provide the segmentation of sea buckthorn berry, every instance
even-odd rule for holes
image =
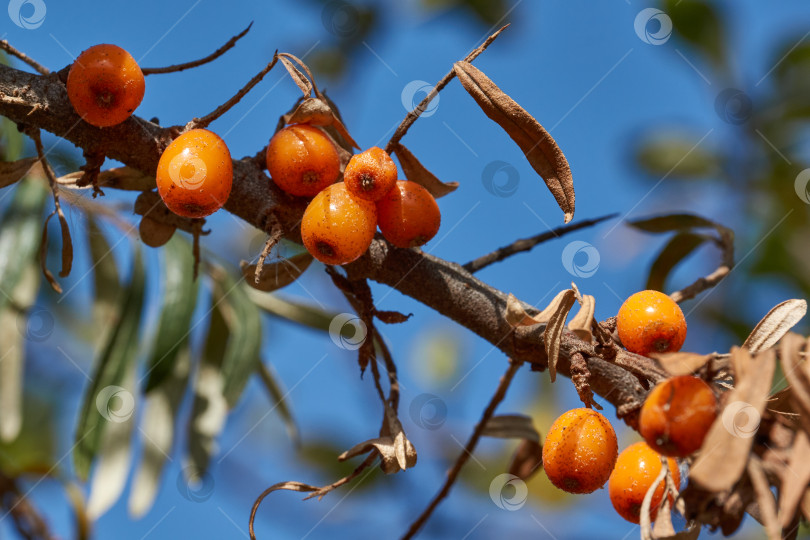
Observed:
[[[268,145],[266,153],[267,168],[273,181],[285,192],[295,196],[312,197],[337,180],[340,174],[340,158],[334,144],[326,134],[317,128],[306,124],[294,124],[284,128],[275,134]]]
[[[99,127],[107,127],[119,124],[128,118],[140,104],[144,96],[145,90],[144,75],[134,58],[126,51],[118,46],[107,44],[99,44],[82,52],[70,68],[66,85],[69,99],[76,112],[89,124]]]
[[[392,244],[401,248],[417,247],[425,244],[435,236],[440,228],[441,216],[439,208],[434,198],[428,191],[418,184],[407,181],[397,181],[393,188],[381,199],[377,201],[378,223],[380,230],[385,238]]]
[[[645,356],[655,352],[674,352],[680,349],[686,337],[687,325],[682,311],[676,302],[666,295],[660,292],[652,290],[645,290],[633,294],[624,302],[619,311],[617,319],[617,328],[620,339],[627,350]]]
[[[304,245],[313,256],[323,263],[337,265],[349,263],[364,254],[370,245],[375,233],[377,215],[374,203],[353,197],[347,190],[345,184],[341,182],[329,186],[315,196],[305,210],[301,224],[301,234]]]
[[[596,411],[586,408],[577,408],[564,413],[553,423],[547,435],[543,449],[543,467],[550,481],[557,487],[567,492],[581,494],[590,493],[602,487],[609,478],[617,458],[617,441],[615,433],[611,425],[605,417]]]
[[[373,201],[377,201],[389,192],[396,182],[398,174],[396,165],[387,152],[377,147],[373,147],[352,157],[346,167],[344,173],[344,181],[351,194],[358,198]]]
[[[717,416],[717,400],[710,386],[698,377],[686,375],[670,378],[656,385],[648,395],[641,410],[639,420],[639,431],[649,445],[661,454],[677,457],[685,457],[690,455],[701,447],[706,434]]]
[[[610,477],[608,487],[610,498],[615,510],[626,520],[637,525],[640,521],[640,512],[645,495],[661,471],[662,466],[661,455],[651,448],[644,442],[638,442],[629,446],[619,454],[615,467]],[[650,507],[650,518],[653,522],[657,515],[658,508],[663,498],[665,482],[661,482],[653,494]],[[674,483],[677,488],[680,484],[680,472],[676,461],[672,458],[667,458],[668,466]]]
[[[156,177],[159,194],[168,208],[175,213],[184,217],[197,218],[208,216],[223,206],[229,197],[232,185],[233,175],[232,163],[230,153],[224,141],[217,134],[205,129],[192,129],[182,134],[171,143],[163,153],[159,161]]]

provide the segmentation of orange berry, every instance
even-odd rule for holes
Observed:
[[[354,198],[347,190],[345,184],[341,182],[329,186],[315,196],[305,210],[301,224],[301,234],[304,245],[315,258],[326,264],[346,264],[358,258],[366,252],[370,245],[375,233],[377,214],[374,203]]]
[[[661,456],[644,442],[638,442],[629,446],[619,454],[614,470],[610,477],[608,487],[610,498],[615,510],[626,520],[637,525],[640,521],[640,512],[645,495],[662,470]],[[657,515],[658,507],[662,500],[666,482],[661,482],[653,494],[650,507],[650,518],[653,522]],[[671,476],[676,487],[680,485],[680,472],[676,461],[671,458],[667,458]]]
[[[164,151],[159,161],[156,177],[159,194],[168,208],[178,215],[193,218],[201,218],[211,214],[223,206],[229,197],[232,185],[233,173],[231,157],[227,146],[219,136],[207,129],[192,129],[180,135]]]
[[[373,147],[352,157],[346,167],[344,173],[344,181],[351,194],[358,198],[373,201],[377,201],[387,194],[397,181],[397,168],[395,163],[385,151],[377,147]]]
[[[567,492],[581,494],[590,493],[602,487],[609,478],[617,458],[617,441],[615,433],[611,425],[605,417],[596,411],[586,408],[577,408],[564,413],[553,423],[547,435],[543,449],[543,467],[550,481],[557,487]]]
[[[619,311],[617,319],[617,328],[620,339],[627,350],[642,355],[646,356],[654,352],[674,352],[680,349],[686,337],[687,325],[682,311],[676,302],[666,295],[660,292],[652,290],[645,290],[633,294],[624,302]]]
[[[284,128],[275,134],[268,145],[266,153],[267,168],[273,181],[285,192],[295,196],[312,197],[337,180],[340,174],[340,159],[334,144],[328,136],[318,128],[305,124],[294,124]]]
[[[88,123],[98,127],[107,127],[119,124],[127,119],[139,105],[144,97],[145,89],[144,75],[134,58],[126,51],[118,46],[107,44],[101,44],[92,47],[80,54],[69,70],[66,87],[69,99],[76,112]]]
[[[639,431],[650,446],[662,454],[677,457],[685,457],[690,455],[701,447],[706,434],[717,416],[717,400],[710,386],[698,377],[686,375],[670,378],[656,385],[648,395],[641,410],[639,420]]]
[[[434,198],[428,191],[418,184],[407,181],[397,181],[393,188],[377,202],[378,224],[383,236],[392,244],[401,248],[409,248],[424,245],[436,235],[440,227],[441,217],[439,208]]]

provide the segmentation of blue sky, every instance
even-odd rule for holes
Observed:
[[[513,24],[475,64],[551,131],[571,163],[577,192],[576,220],[618,211],[623,219],[672,211],[703,212],[731,225],[741,223],[732,200],[720,197],[716,187],[644,177],[633,164],[633,144],[639,135],[659,125],[683,126],[709,147],[723,148],[735,129],[717,116],[713,104],[724,83],[710,79],[710,69],[684,44],[673,39],[659,46],[644,43],[634,31],[635,15],[652,4],[638,0],[592,1],[519,1],[506,20]],[[135,3],[46,0],[47,13],[41,27],[26,30],[2,20],[0,34],[43,64],[58,70],[92,44],[111,42],[128,49],[144,68],[167,65],[204,56],[253,21],[253,29],[237,47],[214,63],[185,73],[148,77],[146,96],[137,113],[146,118],[158,117],[163,125],[182,124],[217,107],[269,61],[275,48],[304,57],[331,42],[318,2],[268,2],[191,0]],[[503,355],[481,340],[397,292],[374,285],[377,307],[415,314],[406,324],[384,328],[402,373],[404,427],[419,451],[419,465],[373,491],[336,491],[321,502],[300,503],[298,494],[275,494],[262,507],[256,528],[264,537],[289,538],[335,536],[370,537],[384,529],[389,535],[403,530],[440,486],[447,463],[444,451],[458,452],[453,439],[464,441],[506,365]],[[442,229],[425,250],[460,264],[518,238],[537,234],[562,223],[562,212],[515,145],[477,107],[456,81],[443,90],[434,114],[419,120],[403,141],[441,180],[460,182],[460,190],[441,200]],[[132,521],[126,514],[126,497],[97,523],[98,538],[240,538],[246,531],[250,503],[265,486],[285,479],[324,484],[334,480],[295,461],[293,449],[274,413],[262,419],[268,403],[255,381],[231,416],[220,444],[226,459],[215,458],[213,496],[202,502],[189,501],[176,488],[183,455],[174,455],[155,506],[142,520]],[[406,113],[403,92],[413,80],[434,83],[490,32],[458,11],[426,11],[413,2],[384,2],[381,26],[358,50],[346,81],[325,84],[356,141],[363,147],[383,144]],[[600,319],[614,314],[624,298],[644,285],[648,265],[661,240],[636,233],[614,222],[555,241],[482,271],[479,278],[540,307],[574,279],[582,291],[595,295]],[[290,400],[305,440],[328,439],[346,448],[377,433],[380,409],[370,380],[358,380],[354,354],[337,349],[327,337],[269,318],[265,323],[265,355],[291,392]],[[533,500],[517,513],[500,510],[484,495],[471,495],[458,486],[438,511],[443,517],[422,538],[487,538],[506,530],[535,537],[578,538],[597,530],[611,539],[639,533],[613,513],[606,492],[594,493],[565,506],[545,506]],[[752,0],[735,2],[730,17],[733,57],[747,75],[746,86],[766,75],[774,64],[769,45],[784,37],[803,35],[810,22],[810,10],[799,0],[763,5]],[[234,157],[254,155],[270,138],[279,116],[287,110],[300,92],[279,66],[237,106],[210,127],[226,140]],[[225,213],[208,220],[214,232],[203,244],[236,262],[254,255],[256,236]],[[347,308],[320,268],[315,266],[298,282],[282,294],[341,310]],[[447,423],[435,431],[420,429],[407,414],[408,404],[422,393],[438,394],[447,405]],[[572,277],[563,264],[562,250],[573,240],[588,242],[599,252],[599,267],[591,277]],[[426,376],[430,359],[422,344],[438,335],[459,343],[459,359],[440,380]],[[546,376],[524,370],[499,411],[521,412],[532,406]],[[45,481],[33,490],[60,535],[69,536],[70,516],[58,487]],[[703,352],[730,347],[732,336],[694,326],[683,348]],[[486,189],[486,169],[492,162],[502,162],[517,181],[514,194],[499,197]],[[717,256],[707,249],[675,273],[672,283],[682,285],[711,269]],[[551,389],[558,412],[578,405],[571,383],[563,378]],[[68,449],[76,408],[63,414],[64,451]],[[752,320],[783,298],[764,298],[745,315]],[[774,224],[751,223],[742,239],[755,238]],[[481,445],[481,456],[496,455],[504,442],[490,440]],[[82,345],[67,343],[68,350],[91,362]],[[46,358],[57,343],[45,342],[38,357]],[[535,418],[542,434],[552,418]],[[479,474],[487,479],[501,472],[485,467]],[[623,442],[633,440],[615,421]],[[83,379],[76,380],[75,407]],[[159,291],[152,291],[152,315]]]

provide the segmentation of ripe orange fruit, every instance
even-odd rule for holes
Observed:
[[[337,180],[340,174],[340,159],[334,144],[328,136],[318,128],[305,124],[294,124],[284,128],[275,134],[268,145],[266,153],[267,168],[273,181],[284,191],[295,196],[312,197]]]
[[[145,92],[145,83],[143,73],[134,58],[125,50],[115,45],[102,44],[91,47],[80,54],[69,70],[66,87],[69,99],[76,112],[89,124],[99,127],[107,127],[119,124],[127,119],[141,103]]]
[[[315,258],[326,264],[339,265],[349,263],[364,254],[370,245],[375,233],[377,215],[374,203],[352,197],[346,188],[345,183],[340,182],[329,186],[315,196],[305,210],[301,224],[301,235],[305,247]]]
[[[710,386],[700,378],[688,375],[670,378],[656,385],[648,395],[641,410],[639,420],[639,431],[650,446],[661,454],[677,457],[685,457],[690,455],[701,447],[706,434],[717,416],[717,400]]]
[[[432,195],[420,185],[409,181],[397,181],[393,188],[377,202],[378,224],[383,236],[392,244],[401,248],[417,247],[425,244],[435,236],[440,228],[441,214],[438,206]]]
[[[660,292],[652,290],[645,290],[633,294],[624,302],[619,311],[617,319],[617,328],[620,339],[627,350],[642,355],[646,356],[653,352],[674,352],[680,349],[686,337],[687,326],[682,310],[670,297]]]
[[[577,408],[564,413],[553,423],[546,437],[543,449],[543,467],[550,481],[558,488],[571,493],[583,494],[592,492],[602,487],[609,478],[617,458],[617,440],[614,430],[606,418],[598,412],[587,408]]]
[[[626,520],[637,525],[640,521],[640,513],[644,497],[662,469],[661,456],[644,442],[638,442],[629,446],[619,454],[615,467],[610,477],[608,487],[610,498],[615,510]],[[653,522],[657,515],[658,507],[663,498],[665,482],[661,482],[652,495],[650,510],[650,518]],[[670,473],[676,486],[680,486],[680,472],[676,461],[671,458],[667,458]]]
[[[169,145],[163,153],[159,161],[156,177],[159,194],[168,208],[178,215],[193,218],[204,217],[211,214],[223,206],[229,197],[232,185],[233,173],[231,157],[227,146],[219,136],[207,129],[193,129],[182,134]]]
[[[344,181],[349,192],[355,197],[376,202],[388,193],[397,181],[397,168],[395,163],[385,151],[377,147],[373,147],[352,157],[346,167],[344,173]]]

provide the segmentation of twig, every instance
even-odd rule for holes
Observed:
[[[263,78],[274,66],[278,60],[278,52],[276,51],[271,62],[262,70],[258,73],[230,99],[218,107],[212,112],[201,118],[195,118],[185,126],[185,130],[200,128],[205,128],[235,105],[255,86],[260,82]]]
[[[42,75],[50,75],[50,70],[37,62],[22,52],[11,46],[7,40],[0,40],[0,49],[17,58],[27,64]]]
[[[492,264],[503,260],[515,254],[530,250],[540,243],[557,238],[571,232],[592,226],[617,216],[617,213],[614,213],[595,218],[561,226],[543,233],[527,238],[517,240],[511,244],[502,247],[490,253],[477,258],[463,265],[464,269],[471,273],[474,273]]]
[[[717,224],[715,226],[720,238],[715,240],[722,252],[722,262],[715,271],[708,275],[700,278],[688,286],[678,291],[672,293],[670,296],[675,302],[679,303],[692,298],[704,291],[715,286],[730,273],[734,266],[734,236],[732,230]]]
[[[201,59],[185,63],[165,67],[155,68],[146,68],[142,69],[143,75],[161,74],[178,72],[205,64],[214,61],[236,45],[235,44],[248,33],[252,26],[252,21],[244,30],[232,38],[221,47],[209,55]]]
[[[272,249],[281,239],[283,235],[283,230],[276,220],[272,228],[271,233],[266,242],[257,262],[254,277],[254,283],[259,284],[264,264]]]
[[[433,88],[417,107],[408,113],[386,145],[385,150],[389,154],[393,153],[395,147],[407,132],[411,126],[427,108],[429,104],[438,94],[455,76],[455,72],[452,68]],[[501,32],[507,28],[510,24],[506,24],[493,34],[486,39],[483,44],[474,50],[464,58],[464,61],[471,62],[487,49],[490,44],[499,36]]]
[[[508,368],[502,377],[496,390],[463,450],[448,473],[444,485],[428,506],[412,524],[401,540],[406,540],[412,538],[426,522],[430,517],[437,506],[448,494],[463,466],[472,454],[479,440],[486,425],[492,417],[497,407],[503,399],[518,369],[522,366],[523,362],[510,359]]]
[[[18,533],[27,540],[47,540],[52,538],[51,534],[45,521],[39,514],[37,510],[30,502],[29,498],[22,494],[15,478],[0,472],[0,501],[7,510],[6,514],[11,516]]]

